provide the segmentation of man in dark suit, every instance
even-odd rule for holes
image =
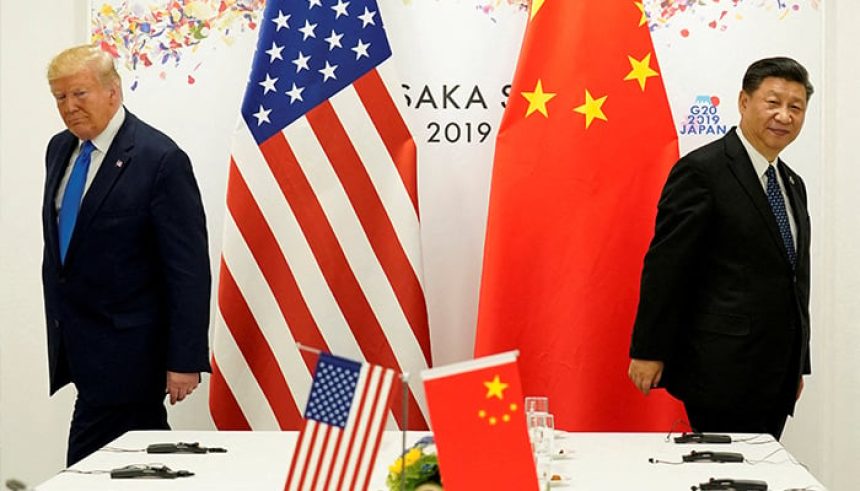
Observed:
[[[171,405],[186,398],[198,385],[201,372],[210,370],[208,359],[210,279],[205,218],[200,196],[188,156],[170,139],[123,108],[121,83],[110,56],[93,46],[78,46],[59,53],[48,66],[48,82],[67,130],[55,135],[47,146],[43,212],[44,251],[43,273],[51,394],[72,381],[78,392],[71,424],[67,459],[69,466],[130,429],[169,429],[163,400],[168,393]]]
[[[646,396],[653,387],[662,386],[684,403],[691,425],[695,431],[771,433],[778,439],[803,387],[803,375],[810,373],[809,334],[810,227],[805,184],[778,156],[799,134],[812,90],[806,69],[790,58],[770,58],[754,62],[746,72],[739,97],[740,125],[722,138],[684,156],[671,170],[659,202],[655,234],[644,261],[639,305],[630,350],[629,378]]]

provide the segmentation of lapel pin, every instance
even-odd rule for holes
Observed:
[[[124,164],[125,163],[121,160],[117,160],[115,164],[115,167],[120,168],[122,168]]]
[[[796,184],[795,183],[794,179],[792,175],[789,175],[789,180],[792,185]]]

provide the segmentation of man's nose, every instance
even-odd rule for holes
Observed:
[[[791,123],[792,119],[790,111],[788,107],[783,106],[777,109],[776,113],[775,118],[779,123],[787,124]]]
[[[77,109],[77,105],[73,99],[74,98],[67,98],[60,102],[59,105],[60,111],[63,113],[70,113]]]

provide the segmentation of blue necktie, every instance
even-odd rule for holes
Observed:
[[[777,222],[782,239],[790,261],[791,265],[794,266],[796,261],[796,254],[793,241],[789,222],[784,200],[777,181],[774,165],[769,165],[766,172],[767,182],[767,197]]]
[[[72,234],[74,229],[84,190],[91,159],[92,152],[95,148],[91,141],[87,140],[83,144],[79,154],[75,161],[64,193],[59,212],[58,224],[59,228],[59,245],[61,262],[64,262]]]

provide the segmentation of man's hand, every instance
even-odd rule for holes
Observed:
[[[799,380],[798,388],[797,389],[796,400],[799,400],[801,396],[802,392],[804,388],[804,378],[801,376]]]
[[[200,380],[200,373],[183,373],[167,371],[167,377],[166,392],[170,397],[170,404],[172,405],[183,400],[197,388]]]
[[[634,384],[643,394],[647,396],[652,388],[656,387],[661,378],[664,367],[663,361],[642,360],[638,359],[631,359],[628,371],[628,375],[630,379]]]

